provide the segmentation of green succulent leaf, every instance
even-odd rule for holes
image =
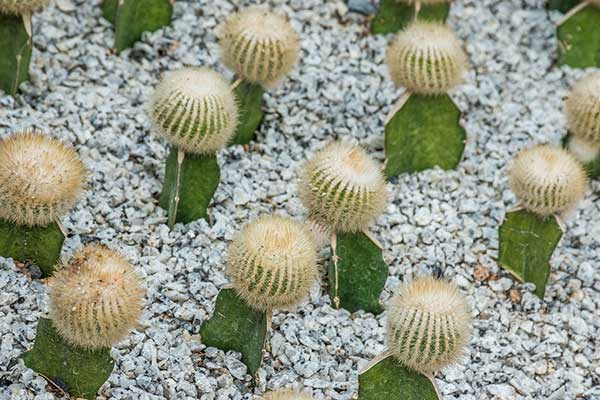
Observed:
[[[29,67],[32,50],[31,23],[31,17],[7,15],[0,13],[0,89],[13,96],[17,91],[19,84],[29,79]]]
[[[395,0],[381,0],[379,6],[378,10],[372,22],[371,28],[372,34],[385,34],[398,32],[411,22],[415,17],[415,6]],[[424,20],[445,22],[449,13],[450,7],[450,3],[440,3],[442,4],[422,5],[416,18]]]
[[[170,0],[124,0],[118,4],[114,20],[115,28],[115,49],[119,52],[134,45],[134,43],[140,40],[143,32],[152,32],[170,24],[173,11],[173,6]],[[107,5],[106,13],[110,13],[110,5]]]
[[[118,6],[118,0],[104,0],[101,5],[102,11],[102,16],[107,20],[113,24],[115,23],[116,14]]]
[[[186,153],[180,165],[178,161],[178,148],[173,146],[168,157],[165,174],[165,180],[159,202],[160,206],[169,212],[169,225],[175,222],[188,223],[198,219],[207,218],[207,210],[220,181],[220,168],[215,154],[205,155],[199,155]]]
[[[499,230],[499,251],[498,264],[522,281],[536,284],[535,294],[543,299],[550,271],[550,259],[562,235],[562,230],[554,217],[545,218],[524,210],[507,213],[504,221]]]
[[[51,320],[41,317],[38,323],[35,343],[33,349],[25,353],[23,357],[25,365],[52,381],[58,386],[69,392],[72,396],[77,398],[94,399],[98,390],[109,377],[114,367],[114,362],[110,355],[110,349],[92,350],[87,350],[71,345],[63,340],[53,326]]]
[[[580,0],[548,0],[547,6],[549,10],[558,10],[563,13],[565,13],[577,5],[582,1]]]
[[[591,6],[587,6],[566,20],[557,28],[557,32],[559,43],[559,55],[558,64],[570,66],[574,68],[600,67],[600,9]]]
[[[461,112],[448,95],[430,96],[411,94],[406,102],[387,123],[385,130],[386,176],[393,177],[405,172],[417,172],[437,166],[443,169],[454,169],[459,164],[464,151],[466,135],[465,131],[459,123]]]
[[[250,374],[254,377],[262,362],[263,350],[267,333],[267,321],[268,317],[266,313],[255,310],[248,305],[237,295],[233,289],[222,289],[217,298],[213,317],[203,323],[200,330],[201,340],[206,346],[218,348],[224,351],[236,351],[242,354],[242,360],[246,365]]]
[[[236,88],[234,92],[238,101],[239,111],[239,124],[232,144],[246,144],[255,138],[256,132],[262,121],[264,114],[262,109],[264,89],[259,85],[243,80]]]
[[[358,399],[361,400],[437,400],[441,399],[432,381],[426,376],[418,372],[409,369],[403,366],[396,360],[392,356],[388,356],[359,375],[359,388]]]
[[[0,220],[0,255],[4,257],[9,257],[21,262],[26,261],[31,261],[40,268],[43,277],[47,277],[53,274],[55,267],[59,260],[65,236],[60,226],[56,223],[52,223],[45,227],[32,227],[15,225],[6,221]]]
[[[336,245],[335,252],[332,247],[332,255],[337,257],[337,270],[334,260],[330,261],[328,270],[329,292],[333,305],[337,308],[343,308],[351,312],[362,310],[376,314],[382,313],[383,309],[379,301],[380,294],[383,290],[388,274],[388,268],[383,259],[381,250],[365,233],[342,233],[336,235]]]

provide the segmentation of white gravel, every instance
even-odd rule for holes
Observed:
[[[99,398],[124,399],[252,399],[269,389],[289,386],[311,390],[317,399],[350,399],[357,395],[357,370],[384,349],[384,316],[333,310],[323,288],[314,287],[309,303],[294,313],[274,313],[269,352],[260,371],[260,383],[254,388],[237,354],[206,348],[196,340],[201,323],[211,315],[216,294],[227,282],[223,265],[225,248],[235,231],[251,218],[273,211],[301,218],[304,212],[294,189],[299,164],[331,138],[352,138],[368,147],[379,159],[383,157],[383,122],[398,95],[382,61],[391,36],[370,36],[367,17],[349,11],[342,0],[280,0],[268,1],[289,15],[302,37],[301,64],[289,79],[266,96],[266,117],[255,144],[247,152],[239,145],[220,152],[222,179],[208,221],[199,221],[168,231],[165,212],[157,206],[166,155],[165,142],[152,133],[145,105],[161,72],[188,64],[212,66],[230,75],[219,62],[213,28],[238,6],[250,4],[246,1],[207,0],[176,3],[173,23],[117,57],[108,50],[114,38],[109,24],[101,19],[97,1],[63,0],[36,16],[32,81],[16,99],[0,96],[0,135],[34,126],[75,144],[91,172],[88,194],[63,221],[70,234],[64,254],[86,242],[96,239],[123,250],[147,280],[148,292],[142,327],[112,350],[117,365]],[[505,175],[506,165],[519,149],[540,142],[558,142],[566,132],[561,99],[581,71],[552,68],[557,46],[553,24],[559,13],[547,14],[541,0],[456,0],[449,21],[464,41],[473,66],[466,83],[452,94],[463,111],[468,140],[465,157],[457,171],[433,170],[401,177],[388,184],[392,202],[373,230],[382,243],[390,270],[384,300],[406,279],[440,270],[468,293],[476,317],[474,335],[463,364],[449,368],[437,377],[446,399],[600,399],[599,294],[600,231],[599,182],[594,182],[568,224],[568,230],[554,256],[553,269],[544,303],[533,295],[531,286],[518,284],[496,265],[497,229],[506,209],[516,205]],[[23,366],[20,355],[33,344],[37,319],[46,308],[45,286],[29,279],[11,261],[1,259],[0,266],[0,399],[54,399],[55,395],[40,376]]]

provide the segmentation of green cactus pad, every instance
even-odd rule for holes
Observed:
[[[18,88],[19,84],[29,79],[29,66],[32,52],[31,21],[31,17],[7,15],[0,14],[0,89],[9,94],[14,95]]]
[[[117,7],[114,19],[115,29],[115,46],[117,53],[133,46],[135,42],[140,40],[143,32],[152,32],[170,24],[173,11],[173,6],[170,0],[123,0]],[[102,12],[110,13],[110,5],[106,5]]]
[[[381,250],[365,233],[342,233],[336,235],[336,245],[335,254],[338,258],[337,267],[337,275],[334,262],[330,261],[328,270],[329,294],[333,305],[337,308],[343,308],[351,312],[362,310],[376,314],[382,313],[383,309],[379,301],[380,295],[384,287],[388,274],[388,268],[383,259]]]
[[[590,6],[588,6],[583,9],[563,22],[557,29],[557,33],[559,42],[559,53],[558,65],[566,65],[576,68],[600,67],[600,9]]]
[[[13,258],[16,261],[31,261],[40,268],[43,278],[53,274],[55,266],[59,260],[65,236],[58,224],[53,223],[45,227],[38,227],[18,226],[6,221],[0,220],[0,256]]]
[[[255,310],[249,306],[237,295],[233,289],[222,289],[217,298],[213,317],[203,323],[200,330],[201,340],[206,346],[219,348],[224,351],[236,351],[242,354],[242,361],[246,364],[249,374],[254,377],[262,362],[262,355],[267,333],[267,314]]]
[[[264,115],[262,109],[264,89],[260,85],[245,81],[243,81],[235,88],[235,93],[238,104],[240,116],[237,131],[233,140],[233,144],[246,144],[254,139],[256,132],[262,121]]]
[[[188,223],[198,219],[207,218],[207,210],[220,181],[220,169],[215,154],[199,155],[186,153],[181,166],[178,162],[178,151],[177,147],[172,147],[166,164],[165,180],[159,202],[160,206],[168,211],[170,228],[177,222]],[[175,202],[178,194],[179,201]]]
[[[525,210],[507,213],[504,221],[499,230],[499,250],[498,263],[522,281],[534,283],[536,287],[535,294],[543,299],[551,267],[549,261],[562,235],[562,230],[554,217],[544,218]]]
[[[440,400],[441,398],[438,394],[435,387],[429,378],[419,372],[413,371],[403,366],[396,360],[392,356],[388,356],[359,375],[359,387],[358,400],[365,400]]]
[[[448,95],[430,96],[411,94],[405,104],[401,107],[387,124],[385,130],[386,176],[393,177],[405,172],[415,172],[420,171],[438,166],[443,169],[454,169],[459,163],[464,152],[466,133],[459,123],[461,112]]]
[[[581,0],[548,0],[547,7],[550,10],[558,10],[564,13],[568,12],[571,9],[580,3]]]
[[[378,10],[372,22],[371,28],[372,34],[384,34],[397,32],[404,28],[408,23],[414,19],[415,13],[415,6],[404,3],[397,0],[381,0]],[[431,5],[422,5],[417,17],[422,20],[439,21],[445,22],[448,16],[450,9],[450,3],[442,3]]]
[[[115,23],[115,19],[118,6],[118,0],[104,0],[101,5],[102,11],[102,16],[107,20],[113,24]]]
[[[97,392],[111,374],[114,367],[114,362],[110,355],[110,349],[104,349],[91,351],[76,347],[66,343],[54,328],[50,319],[40,318],[38,322],[36,337],[33,349],[25,353],[23,357],[25,365],[42,375],[70,393],[73,397],[89,399],[94,399]]]

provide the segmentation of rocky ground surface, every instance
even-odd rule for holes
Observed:
[[[145,105],[162,72],[186,65],[209,65],[231,76],[220,62],[214,28],[233,11],[251,2],[222,0],[176,1],[173,23],[117,56],[110,50],[114,37],[109,23],[101,18],[98,1],[58,0],[57,4],[36,15],[32,78],[18,97],[0,96],[0,135],[35,126],[74,144],[90,170],[88,194],[63,221],[69,233],[64,255],[86,242],[100,241],[122,250],[144,277],[149,290],[141,327],[111,351],[117,366],[100,393],[102,399],[255,399],[266,390],[283,387],[306,388],[318,399],[350,399],[356,396],[358,370],[383,350],[385,313],[379,316],[333,309],[323,287],[314,287],[309,301],[294,312],[275,312],[266,356],[255,387],[238,355],[203,346],[198,339],[199,326],[211,315],[218,290],[228,283],[223,264],[226,245],[243,224],[260,214],[274,212],[300,218],[306,213],[295,193],[300,163],[329,140],[341,137],[359,142],[382,160],[384,118],[402,91],[395,89],[384,65],[384,53],[393,36],[369,35],[369,1],[318,0],[276,0],[268,2],[289,16],[302,38],[301,62],[291,77],[266,95],[266,117],[255,142],[245,149],[235,145],[218,153],[223,176],[207,220],[167,229],[165,212],[158,205],[166,155],[166,143],[152,132]],[[554,255],[552,272],[544,302],[533,295],[531,286],[519,284],[497,266],[498,228],[506,210],[517,203],[507,184],[506,167],[517,150],[538,143],[558,143],[566,131],[561,102],[570,84],[584,72],[553,66],[557,50],[554,23],[561,15],[546,12],[542,0],[456,0],[448,22],[463,39],[472,64],[466,83],[451,94],[462,110],[468,140],[464,159],[456,171],[432,170],[399,177],[388,184],[391,203],[372,230],[382,243],[390,271],[383,302],[407,279],[440,271],[468,294],[475,320],[474,334],[463,363],[439,373],[438,382],[445,399],[600,399],[600,350],[598,346],[600,297],[600,214],[598,181],[591,184],[583,201],[567,222],[567,231]],[[54,399],[60,395],[40,376],[23,366],[19,356],[33,345],[37,318],[47,309],[46,287],[9,259],[0,261],[0,399]]]

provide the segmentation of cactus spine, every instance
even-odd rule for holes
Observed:
[[[301,392],[292,390],[279,390],[277,391],[269,392],[262,398],[265,400],[314,400],[313,396],[305,392]]]

